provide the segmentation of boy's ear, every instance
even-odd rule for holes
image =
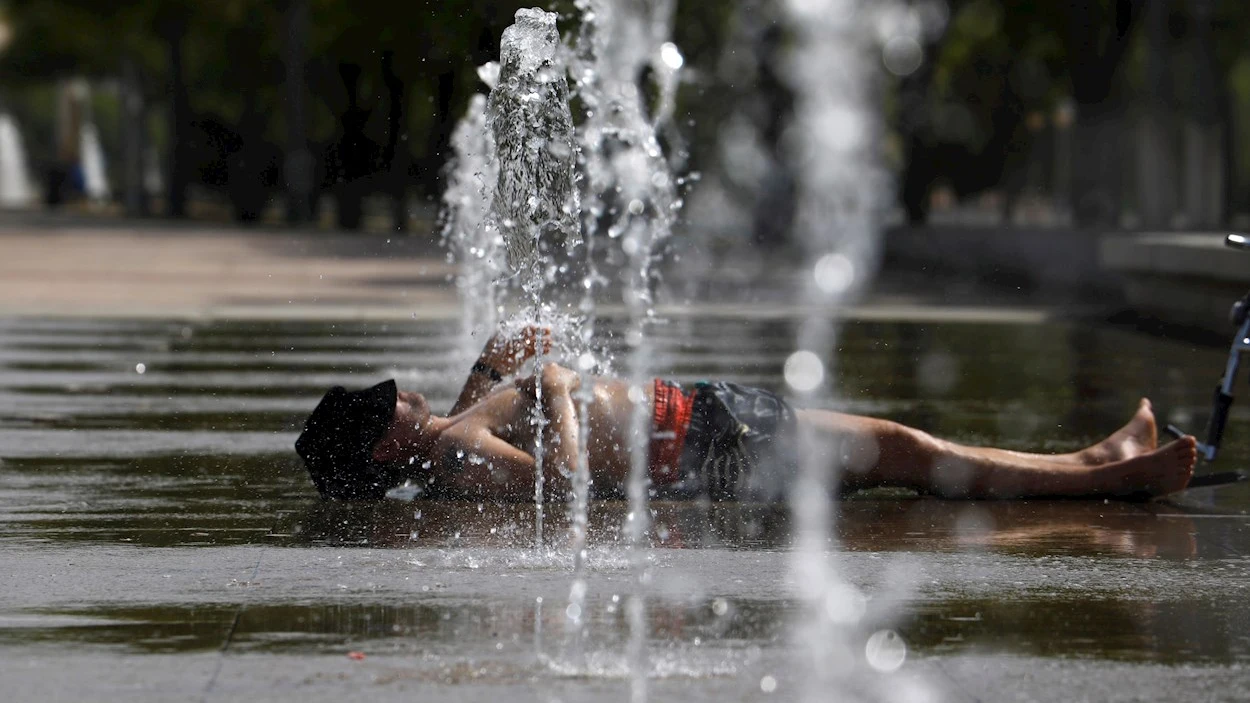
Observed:
[[[393,460],[396,456],[398,447],[397,443],[383,438],[376,443],[371,451],[371,456],[374,462],[385,463]]]

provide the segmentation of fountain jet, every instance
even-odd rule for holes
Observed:
[[[545,242],[562,240],[569,249],[579,243],[580,201],[575,181],[576,147],[556,14],[534,8],[517,10],[514,23],[502,32],[499,79],[487,102],[487,119],[494,141],[496,160],[507,167],[499,169],[487,226],[499,229],[507,254],[507,266],[513,274],[528,273],[521,286],[536,296],[549,273],[539,262]]]

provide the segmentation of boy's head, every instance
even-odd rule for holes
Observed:
[[[295,446],[322,497],[350,500],[379,499],[401,480],[398,467],[374,460],[373,446],[385,435],[393,420],[397,401],[397,390],[394,380],[388,380],[366,389],[351,391],[339,386],[329,389],[307,420]]]

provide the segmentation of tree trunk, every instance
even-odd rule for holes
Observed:
[[[1071,204],[1076,223],[1087,226],[1110,226],[1118,222],[1121,206],[1121,173],[1124,167],[1121,157],[1122,109],[1114,95],[1115,79],[1128,45],[1134,18],[1144,0],[1115,0],[1111,14],[1101,3],[1090,0],[1070,0],[1068,7],[1069,30],[1067,37],[1067,49],[1076,113],[1072,136]]]
[[[1223,195],[1223,156],[1222,137],[1218,125],[1209,125],[1194,119],[1190,119],[1185,122],[1183,137],[1184,151],[1184,170],[1185,224],[1189,227],[1207,229],[1219,227]]]
[[[314,160],[308,146],[307,128],[305,70],[308,29],[308,0],[289,0],[285,12],[286,37],[285,50],[287,141],[283,169],[287,198],[287,221],[295,226],[311,220],[314,179]]]
[[[1225,161],[1228,157],[1221,128],[1221,101],[1225,92],[1214,50],[1214,39],[1211,25],[1214,11],[1212,0],[1191,0],[1193,30],[1186,40],[1193,67],[1193,100],[1185,131],[1185,211],[1190,226],[1205,228],[1217,228],[1222,222]]]
[[[123,112],[122,129],[123,161],[123,184],[125,213],[131,217],[143,217],[148,215],[148,202],[145,181],[144,157],[147,139],[146,128],[146,107],[142,79],[137,63],[131,58],[125,58],[122,65],[121,99]]]
[[[393,52],[388,51],[383,53],[383,76],[388,94],[387,142],[384,148],[383,168],[388,190],[392,198],[392,219],[395,231],[406,231],[408,226],[407,191],[410,160],[405,119],[406,92],[404,83],[393,71]],[[448,126],[444,131],[450,131]]]
[[[168,46],[169,68],[170,73],[169,150],[166,211],[168,216],[176,218],[187,217],[187,190],[190,179],[190,157],[188,139],[190,135],[191,111],[188,90],[184,79],[183,54],[183,42],[186,32],[186,20],[173,20],[165,26],[165,36]]]
[[[1099,227],[1115,226],[1118,222],[1122,203],[1122,112],[1116,105],[1099,104],[1077,104],[1075,121],[1072,131],[1072,169],[1070,175],[1072,191],[1071,203],[1077,224]]]
[[[1171,226],[1176,200],[1176,168],[1173,150],[1172,100],[1168,24],[1171,0],[1157,0],[1146,7],[1148,57],[1147,62],[1146,98],[1139,125],[1141,147],[1137,155],[1138,160],[1136,164],[1138,213],[1143,227],[1157,229]]]

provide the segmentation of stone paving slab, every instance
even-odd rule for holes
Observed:
[[[230,316],[240,309],[276,309],[305,306],[399,310],[448,305],[455,300],[455,288],[447,282],[454,271],[427,236],[388,237],[384,235],[196,228],[178,230],[77,226],[48,229],[6,228],[0,222],[0,314],[96,314]]]
[[[0,221],[0,316],[168,318],[199,319],[447,319],[462,311],[453,278],[458,268],[448,263],[432,232],[385,234],[226,228],[207,225],[80,221]],[[901,273],[876,283],[864,302],[837,310],[793,304],[803,272],[768,272],[763,280],[721,267],[708,273],[721,278],[711,284],[707,298],[694,305],[662,299],[656,312],[668,316],[732,316],[745,319],[778,318],[826,314],[854,319],[1034,323],[1083,312],[1068,300],[1047,304],[1000,292],[988,297],[984,291],[953,292],[951,287]],[[606,304],[598,312],[608,315],[625,313],[623,306]],[[725,296],[724,285],[732,286],[733,295]],[[753,280],[738,281],[740,274]]]
[[[412,700],[489,700],[502,694],[517,700],[619,700],[628,690],[628,679],[616,665],[602,665],[590,673],[563,675],[536,657],[529,633],[525,615],[538,592],[560,609],[567,591],[568,573],[554,561],[525,561],[524,549],[183,548],[168,549],[81,547],[6,549],[6,597],[0,607],[7,642],[0,643],[0,678],[15,700]],[[982,653],[974,642],[937,645],[974,651],[958,654],[915,652],[890,686],[915,686],[924,698],[895,697],[891,700],[1016,701],[1245,700],[1250,684],[1242,655],[1230,663],[1187,661],[1182,648],[1178,661],[1117,661],[1080,654],[1038,656],[1030,652],[1038,634],[1012,634],[1027,623],[1007,616],[1010,602],[1031,598],[1037,608],[1068,588],[1078,620],[1100,611],[1089,606],[1113,598],[1112,620],[1093,620],[1089,631],[1114,636],[1140,608],[1142,633],[1118,633],[1147,645],[1157,637],[1195,643],[1212,623],[1201,618],[1186,630],[1184,622],[1195,615],[1186,605],[1194,596],[1244,600],[1243,584],[1221,559],[1168,563],[1140,559],[1072,558],[937,550],[926,552],[847,552],[836,558],[843,578],[889,601],[891,579],[911,580],[904,601],[873,607],[924,614],[935,607],[961,639],[984,628],[997,633]],[[788,559],[786,553],[683,550],[659,550],[652,606],[674,618],[690,618],[686,600],[722,594],[745,620],[786,618],[790,588],[775,581]],[[698,624],[692,620],[677,649],[655,644],[653,657],[675,657],[680,669],[656,671],[650,700],[761,700],[751,682],[776,672],[781,681],[778,700],[788,700],[790,680],[779,674],[794,659],[792,645],[756,634],[759,654],[742,658],[719,642],[690,645]],[[366,613],[365,602],[379,611],[435,607],[434,613],[460,614],[451,626],[387,638],[386,622],[355,627],[357,639],[338,637],[320,643],[307,632],[290,642],[296,652],[256,651],[258,646],[280,644],[286,628],[316,628],[290,619],[267,622],[265,607],[336,611],[335,601],[348,611]],[[196,618],[222,602],[234,605],[234,625],[226,608],[214,639],[175,654],[160,651],[183,647],[167,633],[164,640],[88,636],[176,606]],[[623,550],[620,565],[600,562],[590,575],[589,591],[602,597],[629,582]],[[560,651],[561,631],[553,626],[541,650],[554,657]],[[690,594],[691,575],[710,573],[706,593]],[[59,608],[84,613],[76,618],[45,614]],[[1000,611],[972,612],[994,601],[1004,604]],[[44,634],[33,638],[13,634],[14,627]],[[1073,626],[1057,619],[1052,626],[1060,634]],[[121,613],[110,618],[90,615],[97,610]],[[1027,648],[1002,647],[1015,641]]]
[[[574,688],[546,682],[525,687],[504,687],[491,681],[446,683],[401,657],[387,656],[354,661],[344,656],[204,655],[151,655],[140,658],[105,654],[74,654],[51,659],[8,656],[0,663],[0,677],[11,700],[38,700],[44,703],[76,703],[84,700],[137,702],[262,700],[316,702],[365,701],[444,701],[496,703],[504,692],[510,701],[548,703],[553,700],[621,700],[628,697],[628,682],[618,680]],[[925,678],[923,701],[956,703],[1036,701],[1110,703],[1148,700],[1230,702],[1250,699],[1250,671],[1240,666],[1164,666],[985,655],[980,656],[924,658],[912,663]],[[745,694],[740,687],[724,680],[710,679],[693,682],[652,682],[653,699],[671,700],[688,686],[725,701],[768,700],[760,694]],[[771,699],[786,700],[784,689]],[[578,698],[560,697],[572,693]]]
[[[76,654],[54,659],[7,658],[0,662],[0,677],[13,700],[37,700],[43,703],[77,703],[84,700],[108,702],[165,703],[172,701],[298,701],[305,703],[448,701],[458,703],[498,703],[501,697],[516,703],[551,703],[555,701],[620,701],[629,699],[629,682],[621,676],[598,682],[574,679],[504,685],[489,667],[467,667],[462,670],[445,671],[399,656],[372,656],[356,662],[342,655],[275,656],[271,655],[156,655],[139,658],[104,654]],[[688,680],[676,678],[649,681],[650,701],[684,700],[693,693],[701,699],[725,701],[793,700],[794,692],[783,686],[769,697],[758,691],[744,691],[740,683],[727,676]],[[924,678],[924,685],[912,684],[921,693],[906,700],[957,703],[972,703],[975,699],[941,677],[941,673],[922,660],[914,665],[918,672],[911,680]],[[1036,697],[1029,700],[1086,700]],[[1161,689],[1166,693],[1179,690],[1179,686]],[[65,670],[76,672],[74,676],[63,676]]]
[[[1162,665],[987,655],[956,657],[933,661],[949,678],[953,685],[974,701],[1010,703],[1038,701],[1108,703],[1151,701],[1203,701],[1212,703],[1250,700],[1250,671],[1242,666]]]

